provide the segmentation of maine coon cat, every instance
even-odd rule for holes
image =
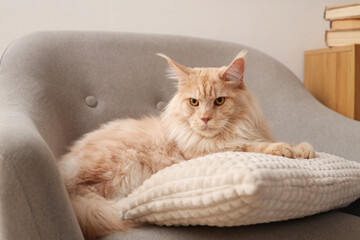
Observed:
[[[283,156],[291,158],[311,158],[315,156],[314,148],[306,142],[296,145],[275,141],[272,137],[267,124],[253,96],[248,90],[244,82],[245,56],[247,51],[241,51],[229,66],[217,68],[190,68],[179,64],[163,54],[158,54],[167,60],[177,81],[178,90],[167,106],[164,112],[159,117],[145,117],[141,119],[120,119],[103,125],[99,129],[85,135],[81,139],[74,143],[69,152],[60,159],[59,164],[60,170],[78,220],[86,239],[92,239],[131,227],[133,223],[119,220],[118,213],[121,208],[117,200],[124,197],[140,185],[153,174],[169,165],[207,154],[225,151],[235,151],[256,152]]]

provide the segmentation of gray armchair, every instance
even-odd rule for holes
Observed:
[[[315,100],[304,88],[300,81],[284,66],[270,57],[253,49],[236,44],[182,37],[102,32],[43,32],[32,34],[13,42],[3,54],[0,64],[0,238],[13,240],[38,239],[83,239],[82,235],[57,168],[56,159],[66,151],[66,146],[83,134],[96,128],[100,124],[116,118],[136,117],[161,111],[161,107],[169,100],[174,90],[173,85],[165,76],[166,62],[153,54],[163,52],[187,66],[220,66],[228,64],[243,47],[249,50],[245,75],[245,81],[258,98],[277,138],[289,142],[310,141],[317,150],[335,154],[351,160],[360,161],[360,123],[346,118],[328,109]],[[355,202],[350,208],[327,212],[313,216],[289,221],[230,228],[200,227],[166,227],[148,226],[128,232],[117,233],[103,238],[108,240],[123,239],[295,239],[360,239],[360,225],[359,208]]]

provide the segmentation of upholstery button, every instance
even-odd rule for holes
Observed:
[[[90,107],[96,107],[98,102],[96,98],[93,96],[87,96],[85,100],[87,105]]]
[[[156,106],[159,111],[161,111],[165,109],[166,103],[164,102],[158,102]]]

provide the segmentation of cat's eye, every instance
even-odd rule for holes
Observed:
[[[215,103],[215,105],[219,106],[224,104],[225,100],[225,97],[220,97],[216,99],[214,103]]]
[[[191,98],[190,97],[189,101],[192,106],[199,106],[199,101],[197,99]]]

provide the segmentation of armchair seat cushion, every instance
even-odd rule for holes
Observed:
[[[360,218],[343,212],[332,211],[308,217],[286,221],[236,227],[190,227],[170,227],[148,226],[131,230],[127,232],[119,232],[100,239],[103,240],[141,240],[145,239],[154,240],[160,239],[165,240],[217,240],[221,239],[244,240],[289,240],[336,240],[341,239],[352,240],[356,240],[360,239],[360,233],[358,229],[360,222]]]

